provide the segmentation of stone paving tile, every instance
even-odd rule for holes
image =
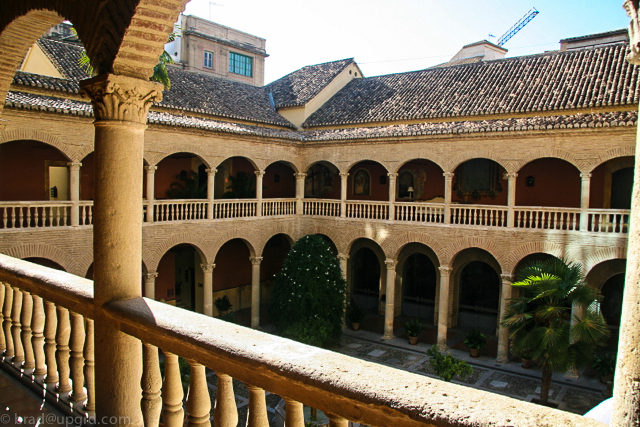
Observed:
[[[540,387],[540,380],[499,372],[493,372],[487,380],[483,383],[482,388],[490,391],[494,391],[523,399],[530,395],[535,395],[536,388]],[[553,399],[557,394],[560,388],[560,386],[556,384],[552,384],[550,392],[550,398]],[[508,383],[503,387],[497,387],[491,383],[495,381]]]

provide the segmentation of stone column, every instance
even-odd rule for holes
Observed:
[[[155,271],[144,274],[144,297],[155,300],[155,281],[158,275],[158,272]]]
[[[257,329],[260,325],[260,305],[261,301],[260,294],[260,264],[264,257],[251,257],[250,260],[252,264],[252,276],[251,299],[251,328]]]
[[[390,339],[394,338],[393,331],[393,326],[395,310],[395,278],[396,274],[395,269],[397,263],[395,260],[387,259],[385,263],[387,269],[386,286],[385,316],[385,322],[383,339]]]
[[[71,222],[71,226],[79,226],[79,209],[80,187],[80,168],[83,163],[77,162],[69,162],[68,164],[70,181],[70,200],[72,203],[70,215]]]
[[[394,209],[396,198],[396,181],[397,173],[388,173],[389,181],[389,220],[395,220],[395,207]]]
[[[155,190],[155,171],[157,170],[157,166],[145,166],[146,174],[146,192],[147,208],[145,220],[146,222],[150,223],[154,222],[154,212]]]
[[[439,304],[438,302],[439,309],[438,320],[437,345],[441,351],[447,351],[447,333],[448,329],[449,307],[450,277],[452,269],[445,266],[439,267],[440,275]]]
[[[509,272],[501,275],[502,280],[502,284],[500,306],[498,324],[499,322],[498,331],[498,345],[496,362],[498,363],[505,364],[509,362],[508,352],[509,354],[509,330],[501,325],[501,319],[504,315],[508,301],[508,299],[512,298],[512,276]]]
[[[589,173],[580,173],[581,181],[581,200],[580,209],[581,207],[579,229],[584,232],[588,230],[588,220],[589,216],[588,214],[590,194],[590,179],[592,175]]]
[[[93,222],[95,331],[95,346],[101,350],[96,353],[96,383],[101,385],[96,390],[96,417],[122,417],[132,426],[143,426],[140,403],[141,394],[142,348],[140,340],[118,331],[111,321],[103,316],[101,306],[113,301],[141,297],[142,235],[142,182],[144,137],[148,110],[153,101],[161,101],[163,88],[161,84],[125,76],[105,74],[80,82],[82,95],[91,98],[95,119],[95,175],[100,178],[95,181],[95,194]]]
[[[257,202],[256,211],[256,216],[261,217],[262,215],[263,191],[263,178],[266,171],[260,170],[255,171],[256,179],[256,198]]]
[[[306,173],[295,173],[294,175],[296,178],[296,197],[297,201],[296,206],[296,214],[301,215],[303,214],[303,201],[305,192],[305,182],[307,175]]]
[[[208,203],[207,214],[207,219],[211,220],[214,219],[213,213],[214,205],[215,176],[217,169],[210,169],[206,169],[207,175],[207,199]]]
[[[349,175],[348,173],[340,173],[341,180],[340,207],[340,217],[345,219],[346,215],[346,210],[347,188],[347,179]]]
[[[507,223],[507,227],[515,227],[515,212],[514,212],[516,196],[516,183],[517,173],[505,173],[505,177],[508,182],[508,200]]]
[[[215,266],[214,262],[209,264],[201,264],[202,269],[204,278],[203,288],[203,313],[207,316],[213,317],[213,279],[212,277]]]
[[[444,192],[444,223],[448,225],[451,221],[451,211],[452,189],[452,180],[455,173],[449,172],[444,172],[443,175],[445,179]]]

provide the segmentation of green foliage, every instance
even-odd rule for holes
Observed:
[[[417,337],[422,330],[423,326],[419,319],[416,318],[405,323],[404,327],[406,332],[409,337]]]
[[[604,343],[609,335],[609,330],[597,306],[600,296],[598,290],[585,285],[580,265],[555,258],[529,263],[517,272],[517,280],[512,286],[523,289],[523,296],[509,300],[501,324],[509,329],[512,352],[518,356],[530,356],[542,370],[541,403],[546,405],[552,372],[566,373],[567,371],[580,368],[589,361],[596,347]],[[572,317],[572,306],[583,313],[581,317]]]
[[[478,330],[474,329],[465,335],[464,345],[472,349],[481,349],[485,348],[487,344],[486,337],[483,333]]]
[[[231,309],[232,305],[227,295],[223,295],[222,297],[217,298],[214,302],[215,307],[217,308],[219,312],[225,312]]]
[[[602,376],[605,376],[614,374],[616,365],[616,353],[612,352],[603,352],[605,353],[597,354],[594,358],[593,364],[592,366],[595,371]]]
[[[473,372],[473,368],[469,364],[462,360],[455,358],[449,353],[441,353],[435,345],[426,352],[429,357],[429,363],[437,375],[443,380],[449,382],[454,376],[458,376],[460,379],[464,379],[465,377]]]
[[[236,176],[237,177],[229,176],[230,184],[223,195],[223,198],[236,199],[255,198],[256,194],[256,179],[255,175],[249,175],[244,172],[238,172]]]
[[[348,319],[351,323],[360,323],[364,320],[365,316],[365,312],[356,302],[352,300],[349,307],[347,315]]]
[[[279,334],[313,345],[326,346],[341,337],[345,304],[346,283],[343,277],[338,261],[323,238],[316,235],[307,235],[296,242],[291,249],[274,284],[270,310]]]
[[[199,181],[199,174],[193,170],[189,172],[182,170],[176,177],[177,181],[170,184],[170,188],[167,192],[168,197],[175,199],[199,199],[206,198],[207,194],[207,187],[206,183],[200,184]]]

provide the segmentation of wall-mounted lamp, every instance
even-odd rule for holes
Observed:
[[[408,187],[407,191],[409,194],[410,200],[413,201],[414,189],[411,185],[410,187]]]
[[[531,176],[527,176],[529,177],[526,177],[525,182],[526,187],[534,187],[535,185],[535,177]]]
[[[387,182],[387,176],[385,175],[381,175],[379,181],[381,185],[385,185]]]

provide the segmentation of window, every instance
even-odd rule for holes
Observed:
[[[209,51],[205,51],[204,54],[204,67],[207,68],[213,68],[213,53]]]
[[[253,58],[233,52],[229,52],[229,72],[246,76],[252,77],[252,72]]]

